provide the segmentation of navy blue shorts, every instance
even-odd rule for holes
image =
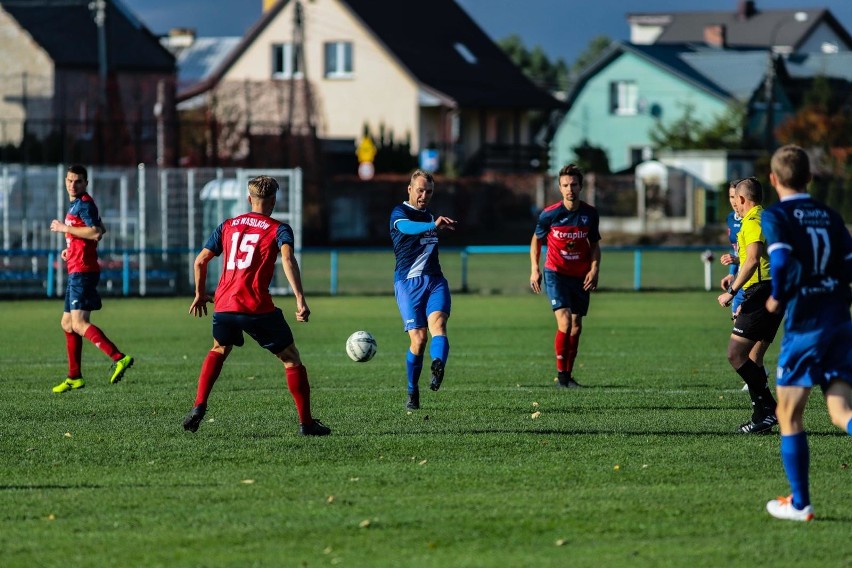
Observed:
[[[544,270],[544,277],[545,288],[551,302],[551,307],[553,311],[566,308],[573,314],[581,316],[587,316],[590,300],[590,292],[583,289],[584,278],[562,275],[552,270]]]
[[[70,312],[74,310],[92,311],[101,309],[102,305],[101,298],[97,290],[97,286],[100,279],[100,272],[81,272],[79,273],[72,273],[67,275],[67,282],[64,307],[64,312]]]
[[[293,334],[280,309],[277,308],[271,312],[260,314],[250,314],[235,312],[214,312],[212,321],[213,325],[213,336],[221,346],[244,346],[244,332],[254,339],[260,346],[274,354],[279,353],[294,343]]]
[[[780,387],[785,386],[808,387],[821,386],[824,390],[832,379],[840,379],[852,384],[852,327],[852,323],[846,323],[806,332],[796,332],[786,331],[781,344],[775,383]]]
[[[442,276],[430,276],[426,275],[397,281],[394,285],[395,294],[400,313],[402,317],[405,331],[413,329],[426,328],[428,324],[428,315],[435,312],[442,312],[449,315],[451,310],[451,299],[447,280]]]

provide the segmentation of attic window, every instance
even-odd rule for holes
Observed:
[[[462,43],[456,42],[454,45],[454,47],[459,54],[471,65],[477,64],[478,61],[475,55]]]

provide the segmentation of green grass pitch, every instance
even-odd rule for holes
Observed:
[[[530,295],[455,295],[449,330],[451,352],[444,385],[437,394],[427,390],[428,372],[424,372],[420,412],[406,412],[404,353],[408,345],[392,296],[308,297],[312,321],[292,326],[311,380],[314,413],[334,430],[329,438],[301,439],[281,364],[250,341],[232,354],[210,398],[208,413],[197,434],[183,432],[180,421],[192,405],[200,363],[211,344],[209,320],[188,316],[189,298],[106,300],[92,320],[137,361],[118,385],[107,384],[108,359],[89,343],[84,344],[83,367],[87,388],[57,396],[49,391],[67,372],[63,334],[59,328],[62,300],[0,302],[0,566],[50,566],[496,566],[851,566],[852,443],[830,424],[820,396],[813,396],[806,417],[811,445],[811,487],[817,520],[807,525],[774,520],[764,512],[765,501],[788,491],[779,456],[779,436],[746,437],[731,433],[748,415],[748,398],[724,357],[731,323],[712,292],[604,292],[595,295],[582,338],[576,376],[588,388],[568,392],[554,389],[553,320],[545,297]],[[376,336],[379,352],[369,363],[355,364],[345,356],[344,339],[359,328]],[[294,300],[281,296],[275,300],[293,323]],[[777,359],[777,343],[767,355],[770,369]]]

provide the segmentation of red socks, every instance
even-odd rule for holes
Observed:
[[[313,422],[310,407],[310,388],[306,368],[302,365],[285,368],[287,384],[296,406],[300,424],[306,425]]]
[[[556,366],[558,372],[562,372],[569,371],[568,363],[569,347],[569,335],[557,329],[554,342],[554,345],[556,357]]]
[[[81,372],[82,340],[82,336],[73,332],[65,332],[66,340],[66,348],[69,367],[68,368],[68,378],[79,378],[82,376]]]
[[[578,348],[580,337],[580,335],[569,335],[568,339],[567,360],[567,370],[570,374],[573,370],[574,363],[578,352]]]
[[[209,351],[202,365],[198,381],[197,396],[195,402],[195,406],[206,403],[214,384],[220,374],[225,359],[225,355],[214,351]]]
[[[574,362],[577,355],[580,335],[570,335],[557,329],[554,341],[554,346],[556,355],[557,371],[571,373],[573,370]]]
[[[89,340],[109,357],[114,361],[121,359],[123,355],[117,348],[103,333],[99,328],[94,325],[90,324],[84,335],[85,338]]]

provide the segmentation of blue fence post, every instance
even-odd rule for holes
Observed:
[[[330,295],[337,295],[338,291],[338,276],[339,264],[338,251],[335,249],[330,252]]]
[[[469,292],[468,283],[468,252],[466,248],[461,251],[460,255],[461,267],[461,291],[465,293]]]
[[[641,290],[641,274],[642,254],[641,249],[638,248],[634,250],[634,284],[633,286],[635,291]]]
[[[130,260],[129,253],[125,251],[123,254],[122,284],[122,292],[124,296],[129,296],[130,292]]]
[[[49,299],[52,295],[52,292],[54,288],[55,270],[54,266],[55,256],[55,252],[51,252],[48,254],[47,273],[46,295]]]

